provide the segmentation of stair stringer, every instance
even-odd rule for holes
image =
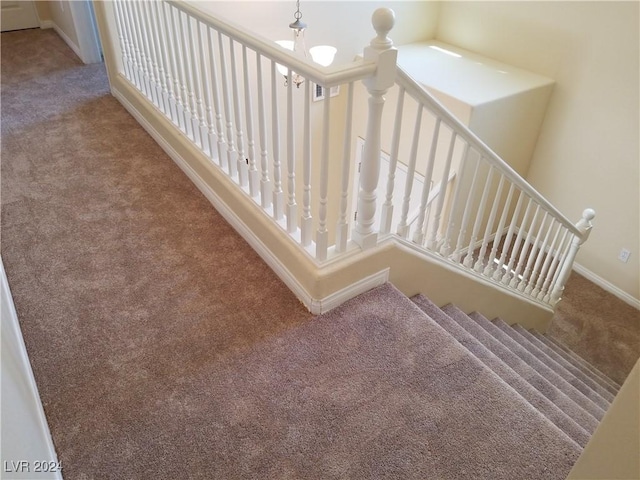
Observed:
[[[478,275],[463,270],[439,256],[395,235],[389,235],[381,239],[375,247],[363,251],[352,242],[344,255],[319,263],[304,249],[291,240],[287,233],[241,189],[180,132],[121,75],[117,74],[110,78],[112,93],[118,100],[174,161],[217,210],[255,250],[306,307],[314,314],[324,313],[363,292],[389,281],[406,295],[425,294],[438,304],[455,303],[466,311],[479,310],[493,317],[500,317],[511,323],[516,323],[545,332],[553,314],[551,307],[499,287],[494,283]]]

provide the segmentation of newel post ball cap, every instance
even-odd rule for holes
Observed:
[[[372,24],[374,28],[377,33],[379,38],[386,38],[387,33],[392,29],[395,23],[395,15],[394,11],[388,8],[379,8],[374,11],[372,18]]]
[[[590,221],[596,216],[596,213],[594,209],[588,208],[584,210],[582,216],[585,220]]]

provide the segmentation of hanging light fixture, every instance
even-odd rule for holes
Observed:
[[[289,24],[289,28],[293,31],[293,40],[280,40],[275,42],[282,47],[292,51],[301,58],[306,59],[310,56],[313,61],[323,66],[329,66],[333,61],[337,50],[334,46],[322,45],[313,47],[307,51],[305,43],[305,30],[308,25],[301,21],[302,15],[300,8],[300,0],[296,0],[296,11],[294,14],[295,21]],[[300,75],[292,71],[292,82],[298,89],[305,79]],[[288,74],[289,72],[287,67],[277,64],[277,69],[285,78],[285,85],[289,82]]]

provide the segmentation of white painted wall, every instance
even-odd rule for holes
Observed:
[[[441,8],[437,35],[438,39],[555,79],[556,84],[528,174],[527,180],[569,217],[578,220],[584,207],[593,207],[597,213],[594,230],[576,259],[579,264],[612,286],[631,303],[635,300],[640,306],[640,284],[639,101],[639,67],[639,2],[586,2],[444,2]],[[629,262],[625,264],[616,259],[622,246],[633,251]]]
[[[1,447],[1,458],[0,478],[16,480],[23,479],[61,479],[55,452],[44,413],[28,358],[3,266],[0,259],[1,317],[1,393],[0,401],[1,425],[0,429]]]

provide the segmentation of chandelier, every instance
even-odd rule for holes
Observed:
[[[312,61],[322,66],[329,66],[333,61],[337,50],[334,46],[324,45],[317,46],[310,48],[307,52],[304,34],[307,25],[301,21],[302,15],[300,8],[300,0],[296,0],[296,11],[294,14],[295,21],[289,24],[289,28],[293,31],[293,40],[280,40],[275,42],[283,48],[293,51],[300,58],[308,60],[310,56]],[[291,80],[298,89],[305,79],[300,75],[292,71],[291,74]],[[285,77],[285,86],[289,81],[288,75],[290,70],[283,65],[277,64],[278,72]]]

